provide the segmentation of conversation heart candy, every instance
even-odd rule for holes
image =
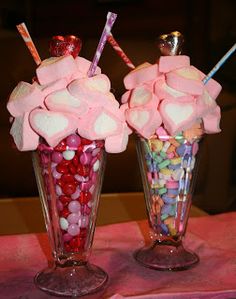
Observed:
[[[33,150],[37,149],[37,147],[39,143],[39,138],[38,134],[34,131],[32,129],[29,123],[29,112],[26,112],[26,113],[14,119],[10,132],[19,151],[25,151]]]
[[[78,123],[78,119],[73,114],[60,112],[48,111],[44,109],[34,109],[30,114],[29,118],[31,127],[41,136],[46,140],[49,145],[53,147],[57,145],[60,141],[69,135],[75,133]]]
[[[79,99],[72,96],[66,88],[64,88],[51,93],[47,96],[45,100],[45,104],[49,110],[63,112],[68,112],[75,113],[77,117],[78,116],[82,115],[88,111],[88,107],[87,103],[82,100]]]
[[[170,100],[163,100],[160,105],[160,113],[165,127],[171,135],[174,135],[180,131],[191,126],[196,119],[196,106],[195,102],[178,102]]]
[[[15,117],[23,115],[26,112],[28,112],[35,108],[43,105],[44,97],[43,93],[41,91],[36,84],[31,84],[22,81],[18,83],[18,84],[15,88],[10,95],[7,105],[7,108],[11,115]]]

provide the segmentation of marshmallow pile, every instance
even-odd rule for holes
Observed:
[[[94,77],[88,77],[87,75],[91,62],[79,56],[75,58],[71,55],[65,55],[58,57],[51,57],[43,61],[36,70],[36,80],[31,84],[21,81],[12,92],[7,103],[7,109],[14,118],[10,132],[18,149],[22,151],[34,150],[38,147],[41,137],[45,139],[49,146],[54,147],[62,140],[71,134],[76,133],[82,137],[91,140],[105,140],[105,150],[110,153],[118,153],[125,150],[128,142],[128,135],[130,131],[126,123],[124,114],[114,96],[110,91],[111,86],[109,78],[105,75],[101,73],[101,69],[97,67]]]
[[[121,100],[123,105],[121,107],[125,114],[126,120],[129,126],[136,132],[145,138],[149,138],[156,133],[157,129],[161,126],[172,136],[192,127],[196,123],[202,122],[205,133],[215,133],[220,132],[219,124],[221,115],[219,107],[215,101],[221,90],[221,85],[211,78],[205,85],[202,80],[206,75],[190,64],[190,57],[183,55],[176,56],[161,56],[156,64],[144,63],[128,74],[124,79],[124,84],[127,90],[123,95]]]

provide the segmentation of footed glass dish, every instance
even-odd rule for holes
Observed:
[[[33,164],[47,230],[52,252],[53,260],[53,265],[39,272],[35,278],[35,284],[42,290],[52,295],[74,297],[93,293],[101,289],[106,283],[108,276],[102,269],[89,263],[89,258],[92,246],[100,194],[102,184],[105,165],[105,156],[104,145],[102,141],[91,141],[80,137],[79,135],[73,134],[60,142],[56,147],[52,148],[42,141],[39,146],[37,151],[33,152]]]
[[[161,138],[156,135],[149,139],[147,139],[137,136],[136,141],[136,147],[143,185],[147,213],[150,230],[150,245],[137,250],[134,254],[135,259],[141,264],[147,267],[158,270],[170,270],[175,271],[188,269],[199,262],[199,257],[194,253],[184,247],[183,241],[187,226],[189,214],[199,160],[197,155],[201,136],[186,136],[180,134],[176,136],[162,136]]]

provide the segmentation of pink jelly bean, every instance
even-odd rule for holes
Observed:
[[[75,192],[71,195],[71,197],[73,200],[77,199],[80,195],[81,191],[79,187],[77,187]]]
[[[57,171],[55,168],[52,172],[53,177],[56,179],[60,179],[62,175],[61,173],[57,172]]]
[[[66,232],[63,236],[63,241],[66,242],[70,241],[72,239],[72,235],[71,235],[67,233]]]
[[[55,190],[57,195],[59,196],[63,194],[61,187],[58,185],[56,185]]]
[[[81,207],[80,203],[78,201],[74,200],[70,202],[68,206],[69,211],[73,213],[76,213],[80,211]]]
[[[76,213],[73,213],[69,214],[68,218],[67,216],[67,220],[70,224],[74,224],[78,222],[79,221],[80,213],[80,212]]]
[[[90,179],[87,177],[81,176],[77,174],[73,177],[78,181],[81,182],[86,182]]]
[[[100,152],[100,148],[95,148],[94,150],[93,148],[92,155],[93,157],[98,156],[96,155]]]
[[[79,234],[80,230],[80,226],[76,224],[70,224],[68,228],[68,234],[72,235],[70,236],[75,236]]]
[[[73,134],[69,136],[68,136],[66,140],[67,145],[71,148],[73,148],[77,149],[77,148],[81,143],[81,139],[78,135],[74,134]]]
[[[54,151],[51,156],[52,161],[58,164],[59,163],[63,160],[63,156],[60,152]]]
[[[64,207],[61,201],[59,199],[57,202],[57,207],[58,211],[62,211]]]
[[[79,217],[78,226],[82,228],[84,228],[88,226],[89,221],[89,217],[86,215],[81,216]]]
[[[82,165],[89,165],[92,159],[92,155],[89,153],[82,153],[82,155],[80,157],[80,161]]]
[[[80,187],[81,191],[88,191],[90,188],[92,184],[92,182],[90,181],[88,182],[82,182],[80,185]]]

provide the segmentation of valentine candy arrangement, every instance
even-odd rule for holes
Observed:
[[[203,135],[220,132],[219,124],[221,115],[220,108],[215,101],[221,90],[221,85],[211,78],[213,74],[234,51],[236,45],[229,51],[215,67],[211,73],[207,76],[190,64],[190,58],[185,55],[180,55],[183,37],[178,31],[170,34],[160,36],[159,43],[159,48],[162,54],[156,64],[144,63],[131,71],[124,79],[124,84],[127,90],[122,97],[122,106],[128,125],[137,135],[136,141],[138,158],[141,174],[150,229],[151,244],[136,251],[134,255],[136,260],[144,266],[159,270],[184,270],[194,265],[200,260],[196,254],[184,248],[182,241],[185,234],[197,170],[199,144]]]
[[[116,18],[116,14],[108,13],[107,21],[92,63],[83,57],[78,56],[81,46],[81,40],[74,36],[54,36],[50,43],[50,57],[42,61],[39,56],[24,24],[17,26],[21,34],[30,50],[37,65],[35,78],[32,84],[25,82],[20,82],[11,93],[6,107],[14,118],[10,132],[18,149],[22,151],[32,151],[34,168],[48,234],[51,245],[54,262],[53,267],[47,268],[36,275],[35,282],[39,288],[51,294],[65,296],[79,296],[92,293],[98,290],[106,283],[108,276],[101,268],[90,264],[88,260],[91,250],[105,163],[105,153],[118,153],[125,150],[128,142],[128,129],[123,112],[119,108],[119,104],[110,90],[111,86],[109,78],[103,74],[97,65],[109,32]]]

